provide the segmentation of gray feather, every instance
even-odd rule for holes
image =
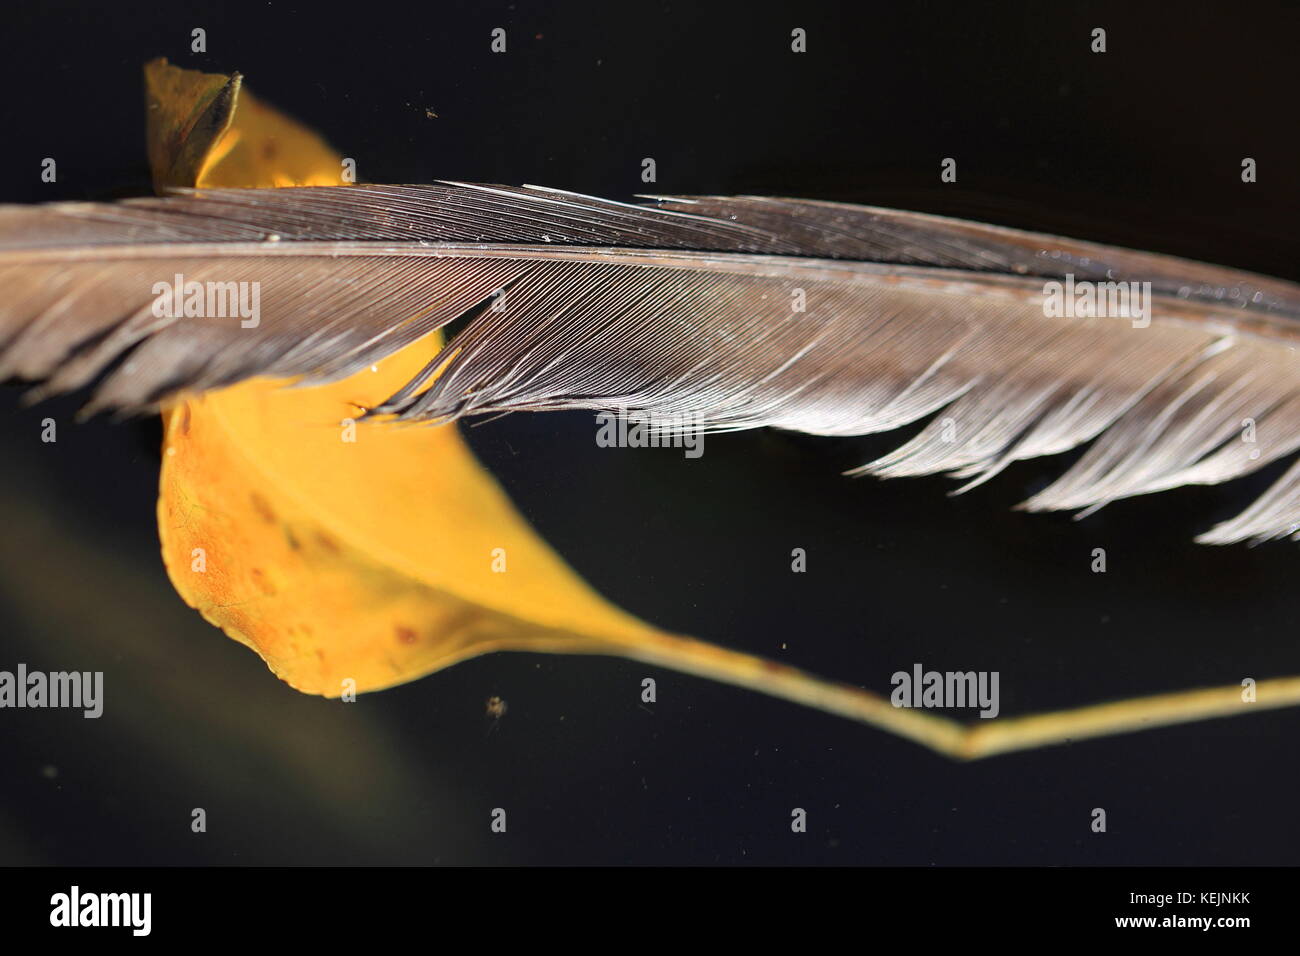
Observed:
[[[1015,461],[1093,444],[1061,478],[1024,505],[1031,509],[1089,509],[1119,498],[1195,483],[1218,483],[1254,471],[1300,449],[1300,287],[1283,281],[1159,255],[906,212],[784,199],[696,197],[631,206],[547,189],[446,185],[195,191],[123,203],[0,207],[0,376],[42,381],[41,395],[98,383],[93,406],[139,410],[186,391],[216,388],[259,375],[323,382],[347,376],[458,318],[469,321],[436,362],[371,414],[429,423],[510,410],[598,409],[692,418],[715,430],[773,426],[822,435],[858,435],[891,429],[940,412],[913,440],[861,470],[887,476],[947,473],[978,483]],[[153,314],[154,287],[177,274],[196,282],[256,282],[261,291],[259,324],[245,329],[238,316],[171,318]],[[1139,327],[1127,317],[1052,317],[1043,310],[1046,281],[1150,282],[1150,323]],[[1294,466],[1240,516],[1201,537],[1215,543],[1300,535],[1300,466]]]

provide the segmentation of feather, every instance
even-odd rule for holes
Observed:
[[[1300,448],[1300,288],[1292,283],[1170,257],[902,211],[787,199],[663,197],[646,204],[622,204],[555,190],[450,184],[179,191],[160,199],[0,208],[0,376],[42,381],[38,397],[99,383],[91,408],[144,409],[184,391],[218,388],[257,375],[321,382],[342,378],[457,319],[466,323],[436,360],[369,414],[425,423],[516,410],[587,409],[639,413],[726,430],[771,426],[832,437],[886,431],[942,412],[899,449],[859,470],[883,476],[947,473],[977,484],[1014,462],[1092,444],[1058,480],[1022,505],[1030,510],[1093,509],[1113,500],[1185,485],[1219,483],[1262,468]],[[1241,514],[1200,537],[1213,544],[1300,535],[1300,463]],[[157,314],[158,290],[174,283],[249,283],[261,291],[258,318]],[[1054,314],[1045,304],[1051,283],[1149,283],[1149,310],[1140,316]]]

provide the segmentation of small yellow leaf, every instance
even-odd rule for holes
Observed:
[[[352,421],[362,407],[376,404],[400,388],[439,350],[433,335],[375,366],[333,385],[296,389],[262,379],[190,399],[168,410],[158,513],[164,561],[177,592],[211,622],[259,653],[275,673],[301,691],[338,697],[347,679],[358,692],[405,682],[474,655],[504,648],[599,652],[648,640],[659,633],[601,599],[534,533],[453,428],[410,428]],[[253,106],[238,79],[178,70],[159,60],[146,67],[151,107],[151,158],[199,186],[302,185],[340,167],[341,159],[320,138],[266,107]]]
[[[295,389],[261,379],[182,401],[167,410],[158,514],[164,564],[180,596],[210,621],[260,654],[276,674],[301,691],[329,696],[391,687],[479,654],[500,650],[615,654],[756,690],[884,728],[951,756],[972,757],[1241,712],[1238,687],[1190,691],[966,725],[903,707],[860,688],[826,681],[780,664],[658,630],[616,608],[589,588],[531,529],[451,426],[432,428],[356,422],[353,417],[395,392],[440,351],[438,336],[428,336],[369,370],[328,386]],[[339,184],[343,160],[319,136],[250,97],[240,77],[184,72],[159,59],[147,65],[150,159],[157,186],[270,186]],[[1300,703],[1300,677],[1259,682],[1257,710]]]

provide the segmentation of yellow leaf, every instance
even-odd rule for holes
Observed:
[[[168,417],[159,514],[165,564],[179,593],[211,621],[264,656],[273,671],[299,690],[336,697],[350,678],[358,691],[389,687],[472,656],[498,649],[595,650],[602,634],[634,643],[651,630],[598,597],[532,532],[491,477],[477,464],[456,429],[351,423],[357,405],[376,404],[416,374],[438,347],[419,342],[370,370],[333,385],[292,390],[259,380],[186,401]]]
[[[532,530],[451,426],[433,428],[352,422],[353,415],[394,393],[439,351],[439,339],[432,335],[368,370],[331,385],[300,389],[261,379],[182,401],[165,412],[165,445],[158,510],[164,564],[180,596],[211,622],[261,655],[275,673],[300,691],[331,696],[390,687],[479,654],[500,650],[615,654],[752,689],[884,728],[952,756],[970,757],[1242,711],[1236,687],[1199,690],[964,726],[950,720],[902,707],[860,688],[828,682],[783,665],[655,629],[611,605],[584,583]],[[240,78],[184,71],[159,60],[146,66],[151,164],[157,185],[266,186],[338,184],[342,159],[316,135],[250,97]],[[1257,710],[1300,702],[1300,677],[1259,682]]]
[[[375,405],[411,378],[440,348],[433,335],[368,370],[331,385],[296,389],[262,379],[188,399],[167,411],[158,514],[164,564],[179,595],[205,618],[260,654],[275,673],[300,691],[332,696],[393,686],[479,654],[502,650],[616,654],[719,679],[873,722],[914,728],[910,735],[952,734],[955,728],[927,715],[898,711],[881,698],[855,688],[828,684],[784,666],[655,629],[611,605],[592,590],[535,534],[454,429],[349,423],[359,408]],[[155,143],[150,153],[177,168],[194,169],[198,186],[242,186],[280,181],[280,168],[265,168],[280,151],[248,153],[253,170],[232,151],[214,159],[212,144],[252,141],[242,133],[246,92],[234,79],[181,71],[156,61],[146,71],[153,111],[151,130],[177,131],[164,150]],[[296,143],[295,174],[307,178],[337,167],[339,158],[324,142],[277,113],[275,123],[258,125],[257,135],[267,141]],[[194,121],[195,116],[228,115],[229,122]]]
[[[329,386],[295,389],[264,379],[195,397],[168,410],[158,514],[165,566],[180,595],[213,623],[260,654],[276,674],[301,691],[338,697],[348,679],[356,691],[375,690],[410,680],[468,657],[498,649],[599,650],[602,637],[633,643],[657,632],[599,598],[532,531],[453,428],[407,428],[351,422],[361,406],[376,404],[410,379],[440,347],[433,335],[371,369]],[[318,137],[252,99],[237,78],[195,73],[154,61],[146,69],[150,111],[151,157],[174,177],[184,169],[197,186],[304,185],[339,170],[341,158]]]

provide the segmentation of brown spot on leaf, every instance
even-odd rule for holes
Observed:
[[[404,626],[397,626],[396,633],[399,643],[406,645],[410,645],[416,643],[418,636],[415,630]]]
[[[250,502],[253,508],[262,519],[268,523],[276,523],[277,517],[270,505],[261,495],[253,491],[250,495]]]
[[[263,594],[270,597],[276,593],[276,589],[269,580],[263,570],[259,568],[255,568],[251,570],[251,575],[256,585]]]

